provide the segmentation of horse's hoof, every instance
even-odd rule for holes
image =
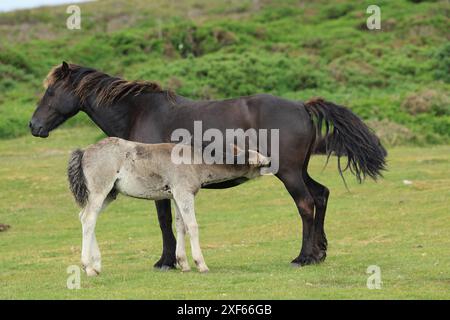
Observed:
[[[173,263],[169,262],[164,262],[164,264],[161,260],[154,264],[154,269],[159,269],[157,270],[165,271],[173,269],[176,269],[176,264],[174,261]]]
[[[154,264],[154,269],[164,271],[173,270],[171,269],[176,269],[176,263],[162,263],[161,260]]]
[[[177,268],[174,268],[176,267],[165,265],[160,266],[162,267],[154,267],[154,269],[160,271],[164,272],[169,271]]]
[[[327,255],[325,250],[320,250],[320,251],[317,258],[317,263],[321,263],[321,262],[325,261]]]
[[[153,267],[156,269],[160,269],[161,268],[163,264],[162,259],[161,259],[155,263]]]
[[[291,262],[291,265],[298,267],[303,266],[316,264],[319,262],[318,258],[312,255],[302,255],[298,257]]]

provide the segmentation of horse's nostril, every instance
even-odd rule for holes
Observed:
[[[28,125],[30,129],[32,126],[31,120]]]

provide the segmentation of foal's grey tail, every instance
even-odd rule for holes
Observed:
[[[82,159],[84,154],[83,150],[78,149],[72,152],[68,165],[68,178],[71,191],[77,203],[82,207],[86,205],[88,198],[89,192],[86,185],[86,181],[83,170],[82,163]]]

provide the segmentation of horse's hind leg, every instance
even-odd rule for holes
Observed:
[[[82,226],[82,236],[83,234],[82,247],[81,262],[88,276],[94,276],[99,274],[101,271],[95,268],[94,263],[98,266],[100,265],[100,252],[95,237],[95,227],[98,216],[102,209],[106,197],[99,194],[90,194],[89,199],[87,204],[80,214],[80,219]]]
[[[176,225],[177,237],[176,256],[177,262],[180,266],[183,272],[190,271],[190,267],[188,261],[185,248],[185,239],[186,229],[179,207],[174,200],[176,212]]]
[[[324,222],[326,213],[327,205],[329,194],[329,189],[311,178],[305,170],[304,173],[304,179],[307,186],[314,199],[315,207],[315,216],[314,221],[315,237],[314,241],[316,245],[320,250],[319,257],[320,261],[324,261],[326,257],[327,245],[327,240],[326,235],[324,229]]]
[[[315,226],[314,225],[314,199],[304,181],[301,172],[292,170],[291,171],[278,174],[279,178],[284,184],[289,193],[294,200],[302,220],[303,227],[302,234],[302,247],[299,256],[292,261],[293,264],[300,265],[307,265],[319,262],[319,253],[317,248],[314,243]]]

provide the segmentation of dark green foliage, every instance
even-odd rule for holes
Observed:
[[[33,69],[31,65],[31,61],[27,61],[27,60],[23,53],[17,48],[11,48],[6,46],[1,48],[0,55],[0,65],[8,65],[13,67],[23,72],[32,73]]]
[[[435,2],[438,0],[407,0],[410,2],[416,3],[427,2]]]
[[[445,81],[446,83],[450,83],[450,43],[447,43],[441,47],[437,52],[434,57],[435,63],[435,67],[436,69],[434,74],[436,79]]]
[[[155,0],[151,7],[148,1],[138,0],[129,1],[115,0],[112,2],[95,2],[82,5],[83,16],[82,30],[70,31],[64,28],[65,7],[59,7],[0,14],[0,25],[5,36],[0,39],[0,138],[11,137],[27,133],[27,123],[43,90],[42,81],[50,68],[64,60],[88,66],[129,79],[153,80],[175,89],[178,93],[192,98],[207,99],[227,98],[264,92],[298,100],[306,100],[315,96],[321,96],[338,104],[347,105],[366,120],[391,123],[403,127],[415,137],[411,142],[424,141],[444,143],[450,141],[449,116],[450,46],[447,42],[448,10],[444,1],[418,3],[413,5],[407,1],[382,1],[378,3],[382,11],[382,31],[369,31],[366,27],[368,1],[361,5],[351,1],[341,1],[331,4],[323,1],[301,2],[292,0],[280,1],[217,1],[177,2],[177,6],[170,6],[164,1]],[[85,117],[78,116],[66,125],[90,123]]]
[[[325,17],[329,19],[337,19],[346,15],[353,10],[354,6],[354,2],[348,2],[346,3],[334,3],[326,8],[325,13]]]
[[[211,54],[202,57],[177,60],[169,64],[164,64],[160,61],[152,65],[143,66],[137,74],[137,78],[153,78],[157,74],[159,79],[167,83],[175,75],[184,84],[177,90],[180,94],[195,98],[206,98],[203,94],[204,89],[208,88],[215,92],[214,98],[225,98],[264,92],[280,95],[287,93],[309,88],[316,88],[320,86],[321,81],[325,82],[327,78],[321,78],[321,74],[314,67],[314,63],[305,58],[299,57],[293,58],[277,53],[272,54],[264,53],[245,52],[240,54],[230,53],[225,55],[221,53]]]

